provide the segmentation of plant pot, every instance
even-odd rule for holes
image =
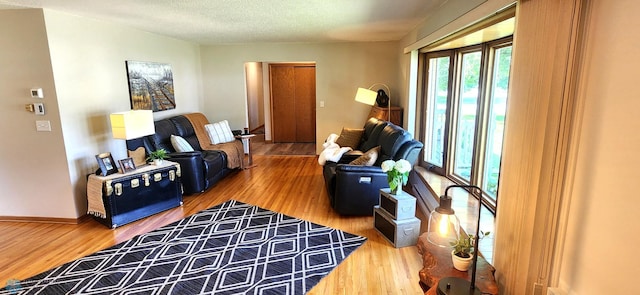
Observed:
[[[153,162],[154,165],[158,166],[162,165],[163,161],[163,159],[154,159]]]
[[[463,258],[458,256],[454,254],[453,250],[451,253],[453,265],[457,270],[462,271],[467,271],[469,268],[473,258],[473,254],[472,256],[471,254],[469,258]]]

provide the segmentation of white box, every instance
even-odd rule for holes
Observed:
[[[379,204],[380,208],[384,209],[393,219],[399,220],[415,218],[416,202],[416,198],[409,194],[405,192],[400,190],[396,195],[390,194],[390,189],[386,188],[387,189],[380,189],[380,197]]]
[[[391,243],[397,248],[416,245],[420,231],[420,220],[414,217],[402,220],[395,220],[384,210],[377,206],[374,207],[374,227]]]

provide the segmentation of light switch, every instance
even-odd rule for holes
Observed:
[[[320,107],[323,108],[325,107],[325,102],[324,101],[320,101]]]
[[[46,131],[50,132],[51,130],[51,126],[50,121],[46,120],[42,120],[44,121],[36,121],[36,127],[37,131],[43,132]]]

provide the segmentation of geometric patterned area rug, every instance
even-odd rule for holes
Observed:
[[[365,238],[251,205],[231,200],[145,234],[55,268],[5,288],[6,294],[277,294],[305,294],[351,253],[365,242]]]

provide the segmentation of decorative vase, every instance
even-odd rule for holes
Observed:
[[[158,166],[162,165],[163,161],[163,159],[154,159],[153,161],[154,165]]]
[[[387,174],[387,181],[389,185],[390,190],[390,194],[395,195],[401,190],[403,185],[407,183],[408,179],[409,172],[412,168],[410,163],[407,160],[401,159],[396,162],[393,160],[386,160],[381,163],[381,170]]]
[[[389,182],[390,190],[390,194],[395,195],[401,190],[402,186],[402,177],[400,176],[394,176],[396,177],[392,177],[391,181]]]
[[[460,271],[467,271],[469,268],[473,258],[473,255],[471,255],[467,258],[463,258],[458,256],[454,254],[455,250],[451,252],[452,260],[454,268],[455,268]]]

